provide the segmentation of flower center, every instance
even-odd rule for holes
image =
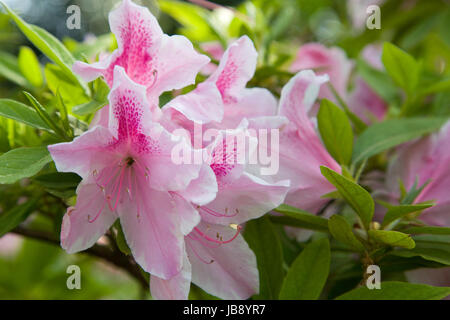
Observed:
[[[131,167],[135,162],[135,161],[132,157],[128,157],[125,159],[125,163],[127,167]]]

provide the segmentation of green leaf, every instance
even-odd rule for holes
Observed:
[[[0,75],[22,87],[26,87],[30,85],[27,80],[20,71],[16,57],[6,52],[0,51]]]
[[[415,204],[413,205],[406,205],[390,206],[383,219],[382,226],[382,227],[386,226],[390,223],[410,213],[412,213],[423,210],[432,206],[432,204]]]
[[[73,107],[72,109],[72,113],[82,116],[88,114],[93,113],[100,109],[107,104],[108,104],[108,100],[109,88],[105,82],[99,78],[94,82],[95,86],[95,91],[93,99],[86,103],[81,104]]]
[[[307,245],[304,249],[292,264],[283,282],[279,297],[280,300],[313,300],[318,299],[328,277],[330,266],[330,246],[327,238],[323,238]]]
[[[353,232],[351,227],[348,223],[345,218],[339,215],[335,214],[328,221],[330,233],[339,241],[345,244],[358,251],[364,251],[365,249],[361,242],[357,239]]]
[[[50,126],[42,120],[35,110],[26,105],[16,101],[8,99],[0,99],[0,115],[4,117],[12,119],[23,123],[38,129],[45,130],[54,133],[54,132]]]
[[[450,79],[444,79],[444,80],[437,82],[434,83],[425,88],[420,90],[419,94],[422,95],[427,95],[436,93],[441,92],[450,91]]]
[[[323,141],[329,153],[342,165],[348,165],[352,157],[353,139],[353,134],[351,125],[346,113],[332,102],[326,99],[322,99],[321,102],[317,118],[319,131]]]
[[[392,44],[388,43],[384,43],[383,48],[382,57],[382,61],[388,74],[389,74],[396,84],[403,88],[407,93],[411,95],[413,93],[417,86],[419,78],[420,68],[419,64],[415,60],[412,56]]]
[[[374,210],[374,202],[370,194],[363,188],[357,184],[332,170],[326,167],[321,166],[321,173],[330,183],[334,185],[349,205],[353,208],[360,218],[365,228],[368,229],[373,216]]]
[[[352,161],[356,164],[368,158],[388,149],[417,138],[438,129],[448,120],[444,118],[409,118],[407,119],[393,119],[374,124],[366,129],[357,139],[354,146]]]
[[[329,232],[328,227],[328,220],[322,217],[318,216],[312,214],[297,208],[284,204],[283,204],[273,210],[280,213],[281,213],[287,217],[278,217],[274,216],[270,218],[277,222],[275,223],[286,224],[297,227],[302,228],[324,232]]]
[[[444,227],[426,226],[423,226],[419,227],[411,227],[401,231],[403,232],[411,234],[425,234],[444,235],[450,235],[450,228],[448,227]]]
[[[346,293],[336,298],[338,300],[439,300],[444,298],[450,294],[450,287],[435,287],[427,285],[393,281],[381,282],[381,289],[373,289],[371,290],[366,287],[360,287]]]
[[[427,260],[437,262],[446,265],[450,265],[450,251],[440,248],[425,248],[416,246],[416,248],[408,250],[403,249],[399,250],[396,250],[389,252],[389,255],[397,256],[407,258],[415,257],[419,256]]]
[[[65,74],[61,68],[56,65],[50,63],[45,66],[44,71],[47,82],[49,88],[55,95],[59,92],[65,104],[69,106],[74,106],[89,101],[90,97],[86,96],[82,87],[70,77]]]
[[[18,62],[20,70],[25,77],[33,86],[37,87],[41,87],[43,84],[43,78],[40,65],[38,60],[33,50],[28,47],[22,46],[19,51]]]
[[[26,147],[14,149],[0,156],[0,184],[11,184],[21,179],[33,176],[37,173],[47,164],[52,161],[52,159],[46,147],[31,147],[29,148]]]
[[[419,187],[418,186],[418,177],[416,177],[416,178],[413,185],[407,192],[402,181],[400,180],[399,182],[402,195],[400,204],[404,205],[411,205],[422,191],[429,183],[432,180],[429,180],[424,183]]]
[[[368,233],[370,239],[382,244],[394,247],[394,246],[399,247],[408,248],[406,249],[411,249],[415,247],[415,243],[409,234],[402,233],[397,231],[377,230],[369,230]]]
[[[404,257],[410,257],[419,256],[427,260],[436,262],[447,265],[450,265],[450,237],[447,235],[419,235],[413,237],[416,244],[415,248],[411,250],[395,250],[390,252],[389,254],[392,255]]]
[[[204,8],[188,3],[170,0],[160,0],[158,3],[160,10],[164,12],[172,17],[184,26],[183,34],[189,38],[189,39],[198,41],[213,40],[213,33],[207,21],[208,11]]]
[[[61,67],[68,76],[72,78],[80,84],[84,89],[88,96],[89,94],[89,87],[73,73],[71,69],[75,59],[63,44],[56,38],[42,28],[27,23],[16,14],[4,3],[0,1],[8,14],[15,22],[19,28],[28,39],[32,43],[44,54],[51,60]]]
[[[70,126],[68,110],[59,91],[58,91],[56,95],[57,97],[57,105],[59,109],[60,113],[60,121],[64,130],[64,131],[69,138],[73,139],[74,135],[72,127]]]
[[[36,98],[34,97],[29,93],[24,91],[25,96],[26,96],[33,106],[35,110],[42,120],[58,135],[65,140],[70,140],[62,129],[58,127],[48,114],[42,105],[38,102]]]
[[[33,199],[21,204],[6,212],[0,214],[0,237],[1,237],[16,227],[28,217],[34,210],[37,202],[37,198],[33,198]]]
[[[278,296],[284,274],[283,264],[283,253],[280,239],[268,217],[265,216],[259,219],[253,220],[246,223],[244,235],[246,241],[256,256],[260,280],[260,290],[258,295],[253,298],[260,299],[276,299]]]
[[[34,177],[33,180],[37,182],[45,187],[53,189],[65,189],[70,188],[75,189],[81,181],[81,179],[78,175],[74,173],[58,172],[53,173],[45,174]]]

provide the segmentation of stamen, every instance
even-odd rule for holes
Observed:
[[[204,246],[214,249],[219,247],[222,245],[220,244],[212,243],[208,241],[209,242],[206,242],[207,240],[193,233],[191,233],[187,236],[191,239],[198,242]]]
[[[220,244],[224,244],[229,243],[232,241],[239,235],[241,228],[238,224],[236,228],[237,232],[236,233],[231,239],[227,240],[222,240],[222,237],[221,239],[220,234],[217,235],[219,240],[215,239],[214,239],[210,237],[204,233],[197,227],[194,228],[197,233],[205,239],[212,242]]]
[[[154,86],[157,81],[158,77],[158,72],[156,69],[152,71],[153,79],[153,80],[150,86],[147,87],[150,88]]]
[[[96,181],[97,185],[101,188],[105,188],[113,178],[115,178],[117,174],[121,168],[121,164],[120,162],[113,168],[115,169],[108,168],[103,170],[98,179],[96,179]],[[104,175],[108,175],[106,174],[107,170],[109,174],[112,170],[113,172],[114,173],[110,175],[105,177],[107,180],[102,183],[101,180],[101,178],[102,180]]]
[[[198,208],[201,209],[203,211],[216,217],[233,217],[237,215],[238,214],[238,210],[237,212],[231,215],[226,214],[228,212],[228,208],[225,208],[225,212],[227,212],[224,214],[219,213],[207,207],[206,207],[203,206]]]
[[[91,220],[90,217],[90,215],[88,215],[88,222],[91,223],[95,222],[100,215],[103,210],[105,206],[105,202],[103,202],[101,207],[100,210],[99,210],[94,218],[94,219]]]
[[[116,179],[114,184],[113,189],[110,195],[108,195],[106,199],[110,210],[113,211],[115,211],[117,207],[121,192],[123,179],[125,167],[123,165],[122,167],[118,177]],[[116,195],[115,199],[116,198],[114,207],[111,206],[111,201],[112,197],[115,193]]]

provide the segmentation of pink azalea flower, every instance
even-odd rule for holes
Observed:
[[[257,218],[283,203],[289,184],[286,180],[275,183],[269,183],[247,171],[244,164],[238,163],[237,139],[232,135],[247,134],[245,124],[236,130],[228,131],[227,136],[221,131],[214,142],[207,147],[208,153],[211,157],[209,168],[214,174],[218,184],[218,192],[216,198],[206,205],[197,207],[202,219],[200,224],[186,237],[186,256],[182,271],[172,279],[166,280],[152,276],[151,281],[152,297],[159,299],[187,299],[189,291],[189,285],[191,281],[209,293],[224,299],[246,299],[259,291],[259,280],[255,256],[239,233],[241,224],[251,219]],[[233,148],[228,147],[230,143],[236,144]],[[185,191],[178,193],[183,197]],[[248,139],[257,139],[248,135]],[[247,144],[255,146],[254,142]],[[251,153],[255,150],[246,150]],[[185,190],[189,192],[189,187]]]
[[[184,239],[200,221],[200,215],[191,202],[195,201],[195,194],[191,194],[188,201],[176,193],[183,190],[194,180],[199,178],[201,165],[191,164],[175,164],[171,158],[172,149],[178,144],[185,143],[188,150],[190,145],[180,137],[170,134],[159,124],[152,121],[153,116],[146,95],[146,88],[132,81],[121,67],[117,66],[114,72],[114,84],[109,96],[110,108],[109,127],[95,126],[71,142],[53,145],[48,147],[58,170],[64,172],[75,172],[83,178],[77,190],[77,202],[75,207],[70,207],[64,217],[61,234],[62,247],[69,253],[81,251],[93,245],[108,229],[116,219],[120,219],[126,240],[137,262],[148,272],[164,279],[168,279],[179,273],[183,266]],[[213,180],[208,187],[198,188],[204,193],[215,193],[217,186]]]
[[[147,96],[155,115],[159,116],[158,98],[162,92],[174,89],[179,89],[194,83],[198,71],[209,62],[209,58],[196,52],[188,39],[178,35],[169,36],[163,33],[156,19],[146,7],[139,6],[128,0],[123,0],[120,6],[109,13],[109,20],[111,31],[115,34],[119,47],[108,57],[92,64],[88,64],[79,61],[74,64],[73,70],[85,80],[90,82],[102,75],[109,86],[113,86],[114,69],[116,65],[123,67],[128,75],[133,81],[146,87]],[[108,108],[106,107],[100,111],[99,123],[104,124],[107,118]]]
[[[289,81],[282,90],[280,102],[280,109],[279,114],[288,118],[289,122],[280,132],[280,171],[278,175],[281,179],[286,178],[291,180],[290,190],[286,198],[285,203],[315,213],[328,201],[320,197],[336,189],[321,175],[320,166],[325,166],[340,173],[340,167],[327,151],[322,142],[317,131],[315,119],[309,116],[309,112],[317,98],[321,86],[328,81],[328,75],[316,75],[311,69],[300,72]]]
[[[259,217],[282,204],[289,186],[288,180],[268,182],[254,174],[248,165],[237,161],[238,153],[237,136],[245,136],[250,142],[246,144],[245,154],[249,155],[256,151],[257,138],[248,131],[249,123],[245,117],[264,117],[280,118],[275,115],[277,105],[275,99],[267,90],[259,88],[246,89],[246,84],[254,74],[257,55],[252,43],[245,35],[232,44],[226,51],[216,71],[204,82],[198,85],[195,90],[168,103],[163,109],[168,124],[174,128],[181,127],[192,133],[195,125],[206,129],[216,128],[216,139],[206,147],[211,159],[208,168],[203,170],[203,175],[213,173],[218,183],[217,197],[207,205],[197,206],[203,221],[186,237],[186,256],[182,271],[170,280],[164,280],[152,275],[151,282],[152,297],[159,299],[186,299],[189,292],[189,285],[191,281],[211,294],[224,299],[246,299],[259,291],[259,282],[255,256],[239,233],[240,224]],[[179,193],[183,197],[189,188]],[[262,125],[265,121],[253,122]],[[200,148],[206,143],[202,139]]]
[[[390,163],[387,174],[387,180],[386,184],[393,197],[398,199],[399,195],[399,185],[398,180],[401,179],[408,191],[413,186],[416,179],[419,187],[430,180],[428,184],[416,198],[415,203],[434,200],[436,204],[432,207],[423,211],[419,218],[430,225],[450,227],[450,213],[449,215],[450,201],[448,194],[450,183],[450,121],[447,124],[441,128],[439,132],[400,147],[396,158]]]
[[[187,300],[191,281],[207,292],[222,299],[247,299],[259,291],[259,276],[255,256],[242,236],[235,230],[226,226],[201,222],[192,233],[185,238],[186,252],[182,271],[174,277],[168,280],[164,280],[155,276],[151,276],[150,286],[153,299],[166,300],[170,299]]]
[[[183,127],[192,129],[193,123],[203,124],[204,129],[213,127],[219,129],[236,128],[244,117],[248,119],[267,116],[274,116],[277,108],[277,102],[273,95],[266,88],[246,88],[247,82],[253,77],[256,67],[257,53],[251,40],[246,36],[242,36],[228,47],[224,54],[216,71],[205,81],[199,84],[196,89],[189,93],[178,97],[169,102],[163,109],[168,122],[174,122]]]
[[[296,72],[307,69],[316,69],[315,72],[319,75],[326,74],[329,76],[330,82],[341,97],[346,101],[350,74],[353,67],[353,63],[347,57],[344,51],[336,47],[328,48],[321,44],[317,43],[308,43],[301,46],[297,53],[296,59],[292,64],[289,71]],[[319,96],[321,98],[326,98],[332,101],[337,101],[330,89],[326,86],[321,86]]]

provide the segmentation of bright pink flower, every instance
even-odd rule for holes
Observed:
[[[123,0],[120,6],[109,14],[109,20],[111,31],[115,34],[119,47],[107,58],[92,64],[77,61],[72,69],[87,81],[91,81],[102,75],[109,86],[113,86],[114,69],[116,65],[123,67],[128,75],[133,81],[146,87],[147,96],[152,108],[159,111],[158,104],[158,98],[162,92],[174,89],[179,89],[194,83],[198,71],[209,62],[209,58],[196,52],[188,39],[178,35],[169,36],[163,33],[156,19],[146,7],[139,6],[128,0]],[[107,111],[103,110],[102,115],[106,115]],[[105,124],[103,118],[101,123]]]
[[[280,109],[279,114],[288,118],[290,122],[280,131],[280,170],[278,177],[282,179],[290,179],[291,183],[290,190],[286,198],[285,203],[315,213],[328,201],[320,197],[336,189],[321,175],[320,166],[325,166],[340,173],[340,167],[327,151],[318,135],[315,119],[309,117],[309,112],[315,102],[321,86],[329,80],[327,75],[316,76],[312,70],[306,70],[300,72],[289,81],[282,90],[280,102]]]
[[[259,282],[255,256],[239,233],[241,224],[251,219],[257,218],[283,203],[289,185],[287,181],[282,181],[275,183],[269,183],[246,170],[246,164],[238,161],[239,154],[238,147],[238,136],[247,135],[247,139],[254,140],[247,146],[255,146],[255,138],[248,135],[246,126],[242,125],[238,129],[229,131],[219,131],[214,142],[207,147],[208,155],[210,155],[209,170],[213,172],[217,181],[218,189],[217,197],[209,204],[196,206],[203,220],[186,238],[186,248],[187,254],[183,269],[177,276],[169,280],[164,280],[157,277],[151,277],[151,289],[153,297],[159,299],[186,299],[189,292],[189,285],[191,281],[209,293],[224,299],[246,299],[258,292]],[[257,152],[255,148],[250,147],[245,153]],[[184,196],[183,190],[179,195]]]
[[[167,281],[154,276],[151,277],[150,285],[152,296],[156,299],[173,299],[182,300],[187,299],[191,281],[207,292],[222,299],[247,299],[259,291],[259,276],[255,256],[242,236],[230,227],[202,222],[186,238],[186,254],[182,271],[176,276]]]
[[[185,95],[177,97],[163,108],[167,123],[175,128],[180,126],[193,134],[195,124],[204,130],[213,128],[217,129],[214,142],[206,146],[207,154],[211,156],[208,169],[203,169],[204,173],[213,172],[218,184],[218,192],[216,198],[208,204],[197,207],[203,220],[186,238],[186,258],[183,270],[175,277],[169,280],[151,277],[151,289],[153,297],[160,299],[186,299],[191,281],[211,294],[224,299],[246,299],[258,292],[259,282],[255,256],[239,233],[240,224],[259,217],[283,203],[289,184],[287,180],[268,182],[254,174],[247,162],[239,162],[239,137],[245,136],[248,142],[243,153],[249,158],[255,153],[258,139],[248,131],[249,122],[262,127],[267,119],[280,120],[276,114],[277,102],[268,90],[257,88],[244,88],[255,72],[257,54],[250,39],[245,36],[232,43],[226,51],[216,71],[193,91]],[[183,197],[189,188],[179,193]],[[201,148],[207,141],[200,140]]]
[[[207,80],[199,84],[196,89],[189,93],[176,98],[163,107],[163,111],[167,119],[173,120],[183,127],[192,126],[192,122],[204,125],[204,129],[211,127],[220,129],[235,128],[240,124],[243,118],[249,119],[258,117],[275,115],[277,107],[276,98],[265,88],[246,88],[247,82],[253,77],[256,67],[257,53],[251,40],[246,36],[242,36],[228,47],[223,56],[217,69]]]
[[[59,172],[75,172],[84,179],[77,190],[77,203],[75,207],[69,208],[63,220],[61,235],[61,242],[64,249],[71,253],[83,250],[93,245],[118,217],[119,218],[128,244],[137,262],[148,272],[164,279],[168,279],[179,273],[183,264],[184,238],[200,222],[200,215],[194,206],[176,193],[183,190],[194,180],[199,178],[201,165],[189,164],[175,164],[171,158],[172,148],[183,142],[189,151],[189,144],[181,138],[170,134],[159,124],[152,121],[152,115],[146,95],[146,88],[132,81],[121,67],[117,66],[114,73],[114,84],[109,96],[110,106],[109,127],[96,126],[71,142],[48,146]],[[212,182],[209,186],[212,193],[217,189],[216,183]],[[205,193],[208,188],[199,188]],[[195,194],[191,194],[191,198],[195,200]]]
[[[450,227],[450,215],[449,211],[450,205],[449,191],[450,185],[450,121],[445,126],[441,128],[439,132],[402,146],[399,148],[397,157],[390,163],[387,174],[387,187],[397,199],[399,196],[399,185],[398,180],[401,179],[408,191],[413,186],[416,179],[419,187],[430,180],[428,184],[416,198],[415,203],[434,200],[436,205],[428,209],[424,210],[419,218],[428,224],[432,225]]]
[[[331,83],[339,95],[345,100],[346,100],[350,74],[353,64],[347,57],[345,53],[342,49],[336,47],[328,48],[321,44],[317,43],[308,43],[301,46],[297,53],[296,59],[292,64],[289,71],[296,72],[308,69],[315,69],[315,72],[319,75],[328,74]],[[330,89],[326,86],[322,86],[320,89],[319,97],[328,99],[333,101],[337,101]]]

